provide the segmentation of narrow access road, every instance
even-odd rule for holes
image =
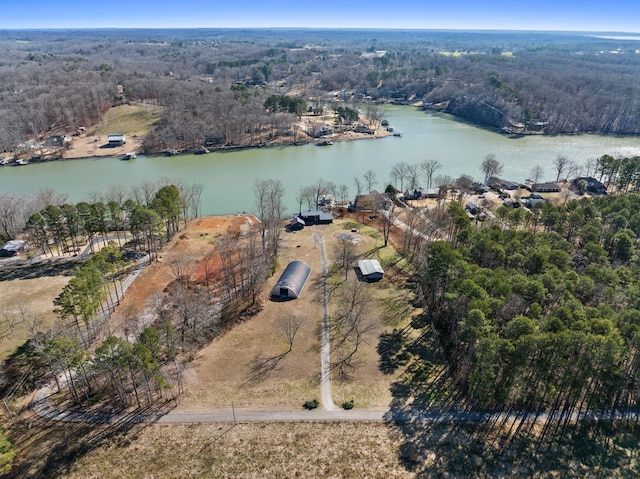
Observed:
[[[139,424],[144,423],[179,424],[236,423],[314,422],[401,422],[419,424],[433,423],[454,424],[470,424],[488,422],[520,422],[543,424],[547,422],[590,422],[626,420],[640,420],[640,409],[622,410],[574,411],[570,413],[553,413],[541,411],[481,411],[419,410],[407,408],[397,410],[379,409],[326,410],[322,409],[307,411],[301,409],[293,410],[264,410],[234,409],[207,411],[181,411],[149,412],[133,411],[129,413],[96,413],[59,410],[52,406],[49,399],[55,388],[52,383],[37,391],[31,405],[32,409],[37,415],[50,420],[69,423],[108,424],[126,422]]]
[[[321,254],[322,268],[321,276],[322,280],[322,286],[321,299],[323,312],[322,325],[321,356],[321,396],[323,408],[328,411],[333,411],[337,408],[333,402],[331,393],[330,362],[330,346],[329,323],[327,280],[328,274],[326,253],[325,255],[324,241],[322,233],[313,233],[314,240],[318,245]]]
[[[379,422],[384,421],[388,411],[383,409],[360,409],[346,410],[338,409],[332,410],[318,409],[307,411],[301,409],[295,410],[261,410],[233,409],[209,411],[183,411],[149,412],[132,411],[131,413],[88,413],[76,411],[65,411],[54,408],[49,401],[49,396],[54,390],[54,385],[39,389],[32,403],[32,409],[39,416],[50,420],[69,423],[110,424],[125,422],[140,424],[145,423],[180,424],[230,423],[313,422],[341,421],[358,422]]]

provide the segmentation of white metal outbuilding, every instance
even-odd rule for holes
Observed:
[[[380,264],[378,260],[374,259],[369,259],[365,260],[358,260],[358,267],[362,274],[363,279],[370,281],[377,281],[383,278],[384,271]]]

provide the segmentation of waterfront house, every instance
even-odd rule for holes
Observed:
[[[109,134],[108,137],[108,146],[111,147],[115,147],[122,146],[127,143],[126,142],[125,135],[120,133],[116,134]]]
[[[553,183],[538,183],[540,184],[536,184],[532,185],[532,191],[543,193],[552,193],[559,192],[562,190],[561,189],[557,184]]]
[[[13,256],[19,252],[24,246],[26,242],[23,240],[12,240],[4,244],[0,251],[0,257],[9,257]]]
[[[477,205],[474,204],[476,203],[470,202],[466,204],[465,209],[467,213],[471,215],[475,215],[479,213],[479,209]]]
[[[287,226],[287,230],[290,231],[299,231],[303,229],[306,225],[304,220],[302,219],[296,214],[297,215],[294,215],[290,222]]]
[[[360,124],[354,128],[354,132],[359,133],[373,134],[376,132],[364,124]]]
[[[327,212],[320,210],[310,211],[312,210],[300,213],[298,216],[304,223],[304,225],[325,224],[331,224],[333,221],[333,216],[331,212]]]
[[[592,177],[578,177],[573,180],[572,179],[571,188],[576,191],[581,189],[581,182],[584,181],[584,189],[587,193],[601,195],[607,193],[607,189],[605,185],[596,179]]]

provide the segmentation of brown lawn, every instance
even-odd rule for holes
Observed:
[[[53,311],[53,301],[68,282],[72,276],[46,276],[31,278],[0,281],[0,307],[3,312],[15,317],[19,315],[21,306],[27,311],[27,322],[31,321],[34,316],[40,317],[42,323],[36,330],[44,331],[52,327],[57,318]],[[5,339],[0,339],[0,359],[5,358],[30,337],[30,333],[27,324],[20,321]]]
[[[348,233],[359,241],[357,247],[360,254],[384,259],[394,252],[391,247],[375,251],[375,245],[381,246],[378,232],[371,228],[359,226],[356,233],[352,233],[350,223],[339,219],[334,225],[313,226],[296,233],[285,233],[277,271],[268,281],[261,297],[262,309],[256,316],[235,327],[199,352],[187,371],[186,392],[178,409],[199,410],[230,408],[232,401],[236,407],[257,408],[299,408],[304,401],[319,397],[320,347],[322,312],[320,300],[320,277],[322,266],[320,252],[314,236],[321,235],[324,239],[326,255],[331,262],[334,245],[339,234]],[[407,304],[405,293],[386,279],[376,284],[363,284],[371,296],[370,318],[375,327],[357,353],[353,370],[348,381],[341,381],[334,373],[332,386],[334,402],[338,405],[352,398],[356,407],[388,407],[391,399],[389,386],[394,377],[382,374],[378,366],[377,343],[380,334],[398,324],[389,308],[389,304]],[[298,299],[287,302],[272,302],[268,300],[268,294],[287,264],[294,259],[303,260],[311,266],[312,273],[304,290]],[[278,361],[272,371],[259,381],[255,380],[255,367],[267,364],[267,360],[287,351],[288,347],[280,323],[290,314],[305,320],[295,339],[292,351]],[[344,273],[337,273],[329,280],[339,288],[343,287]],[[337,290],[330,295],[330,315],[333,310],[332,303],[338,294]],[[355,276],[351,270],[348,277]]]
[[[377,423],[279,423],[273,424],[230,424],[123,426],[120,430],[99,425],[65,425],[26,429],[22,433],[21,446],[28,446],[33,455],[20,455],[16,462],[13,477],[29,478],[56,477],[69,479],[126,478],[200,479],[211,478],[296,478],[305,479],[328,478],[411,478],[416,476],[403,467],[397,451],[399,443],[388,425]],[[74,457],[73,462],[64,459]]]

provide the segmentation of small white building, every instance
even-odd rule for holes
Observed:
[[[109,134],[108,137],[108,146],[111,147],[124,146],[122,145],[126,144],[126,139],[124,134]]]
[[[358,267],[362,275],[362,278],[366,281],[378,281],[382,279],[384,274],[384,271],[380,264],[378,260],[374,259],[369,259],[365,260],[358,260]]]
[[[8,257],[13,256],[20,252],[20,250],[24,247],[26,242],[23,240],[10,240],[0,248],[0,257]]]

